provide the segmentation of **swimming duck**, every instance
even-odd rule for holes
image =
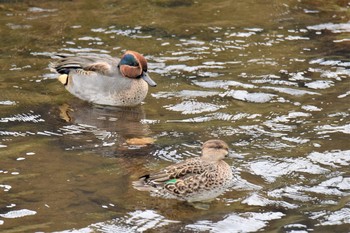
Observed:
[[[147,72],[147,61],[141,54],[134,51],[126,51],[120,60],[107,56],[88,55],[88,56],[59,56],[58,61],[52,62],[50,65],[51,70],[61,74],[58,79],[70,93],[83,100],[102,105],[121,106],[134,106],[140,104],[146,96],[148,91],[148,85],[153,87],[157,85],[150,77]]]
[[[157,172],[145,175],[139,178],[139,180],[133,182],[133,187],[141,191],[149,191],[152,196],[167,198],[171,198],[191,202],[196,202],[209,200],[213,199],[223,193],[226,189],[232,185],[233,175],[231,168],[223,159],[228,156],[228,145],[221,140],[209,140],[204,143],[202,147],[202,152],[201,157],[191,158],[179,163],[167,167]]]

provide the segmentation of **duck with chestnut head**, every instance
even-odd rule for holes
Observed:
[[[156,83],[148,76],[147,61],[141,54],[134,51],[126,51],[122,57],[118,59],[107,56],[88,55],[86,56],[59,56],[58,60],[50,64],[50,69],[60,74],[58,79],[70,93],[83,100],[97,104],[115,106],[134,106],[140,104],[146,97],[148,90],[148,86],[156,87]]]
[[[164,168],[157,172],[151,173],[140,177],[138,181],[133,181],[133,187],[138,190],[143,191],[149,191],[152,196],[176,199],[191,202],[205,201],[213,199],[223,193],[226,189],[232,185],[233,177],[232,169],[223,159],[229,155],[228,146],[226,143],[221,140],[209,140],[204,143],[202,147],[202,156],[188,159],[184,161]]]

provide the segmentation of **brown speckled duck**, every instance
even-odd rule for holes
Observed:
[[[228,156],[228,145],[224,142],[220,140],[209,140],[204,143],[202,147],[202,154],[200,157],[188,159],[184,161],[167,167],[158,172],[145,175],[138,180],[133,182],[134,188],[141,191],[149,191],[152,196],[167,198],[172,198],[190,202],[195,202],[209,200],[213,199],[223,193],[226,189],[232,185],[233,175],[231,168],[223,159]]]
[[[60,74],[58,80],[65,85],[65,87],[70,93],[83,100],[102,105],[121,106],[134,106],[140,104],[146,96],[148,91],[148,85],[153,87],[157,85],[149,76],[147,72],[147,60],[140,54],[133,51],[126,51],[120,60],[106,56],[60,56],[59,60],[51,63],[50,68]]]

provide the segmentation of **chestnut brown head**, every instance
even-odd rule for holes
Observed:
[[[135,79],[142,78],[151,86],[156,86],[156,84],[149,76],[147,72],[147,62],[145,58],[139,53],[134,51],[126,51],[124,55],[122,57],[119,64],[119,68],[121,73],[124,77]]]

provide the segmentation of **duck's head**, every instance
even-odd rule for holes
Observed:
[[[212,161],[219,161],[223,159],[229,155],[229,149],[227,144],[223,141],[214,139],[215,140],[209,140],[204,143],[202,147],[202,159]]]
[[[147,62],[145,58],[139,53],[134,51],[126,51],[124,55],[122,57],[118,66],[122,75],[125,77],[134,79],[141,78],[146,81],[149,85],[153,87],[157,85],[150,77],[147,72]]]

